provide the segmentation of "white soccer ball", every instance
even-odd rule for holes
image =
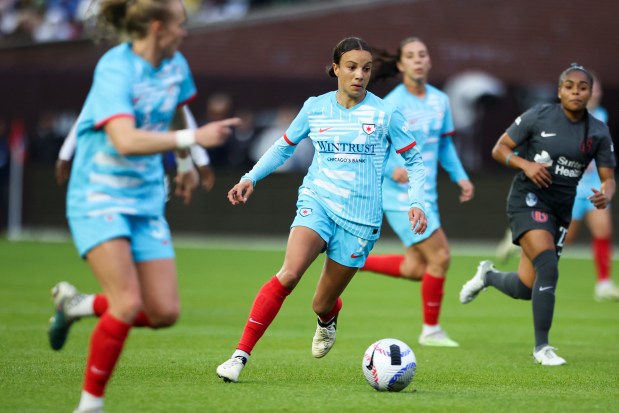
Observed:
[[[412,382],[416,371],[416,358],[412,349],[405,343],[399,340],[391,338],[385,338],[373,343],[365,352],[362,363],[362,369],[366,379],[371,386],[378,391],[384,391],[397,392],[402,390]]]

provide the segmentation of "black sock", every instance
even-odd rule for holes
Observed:
[[[548,337],[553,318],[555,302],[555,294],[558,278],[558,258],[554,250],[546,250],[533,259],[532,263],[536,271],[536,278],[533,286],[532,297],[532,305],[535,340],[536,351],[549,343]]]
[[[486,284],[494,287],[505,294],[515,299],[530,300],[532,290],[522,283],[518,276],[518,274],[513,272],[507,272],[489,271],[486,275]]]

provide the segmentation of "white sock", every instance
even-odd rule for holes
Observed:
[[[241,350],[236,349],[231,358],[238,357],[243,357],[246,359],[246,363],[249,359],[250,355],[247,353]]]
[[[433,325],[431,325],[423,324],[422,333],[422,335],[428,335],[441,331],[441,328],[439,324]]]
[[[97,397],[83,390],[81,394],[81,398],[76,412],[98,409],[102,409],[104,400],[102,397]]]
[[[93,308],[95,296],[94,294],[80,294],[75,297],[65,306],[66,310],[66,314],[71,317],[75,317],[80,318],[86,316],[94,316],[94,308]]]

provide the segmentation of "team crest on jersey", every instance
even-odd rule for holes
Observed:
[[[300,208],[298,212],[300,216],[305,217],[311,215],[313,211],[312,208]]]
[[[367,135],[370,135],[375,132],[376,128],[376,125],[374,124],[365,123],[361,125],[363,130]]]
[[[546,212],[538,211],[532,211],[531,214],[532,218],[537,222],[542,223],[544,223],[548,221],[548,215]]]
[[[536,205],[538,201],[538,200],[537,196],[533,193],[531,193],[529,192],[526,196],[525,201],[527,206],[532,207]]]

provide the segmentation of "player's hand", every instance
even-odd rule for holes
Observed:
[[[550,173],[547,168],[552,165],[548,163],[528,162],[526,166],[523,169],[523,171],[528,178],[539,188],[548,188],[552,183],[552,178]]]
[[[459,201],[462,203],[470,201],[474,196],[474,186],[469,180],[465,179],[462,179],[458,181],[458,185],[460,186],[461,190],[460,196],[459,197]]]
[[[189,171],[184,173],[180,173],[176,175],[175,179],[175,196],[182,198],[185,205],[189,204],[191,202],[193,190],[198,186],[199,178],[197,171],[194,168]]]
[[[210,122],[196,129],[195,133],[196,143],[197,143],[205,148],[209,148],[222,145],[232,133],[232,127],[237,126],[241,124],[241,118],[229,118],[223,120]]]
[[[233,205],[237,205],[241,203],[245,204],[250,196],[254,191],[254,187],[252,181],[248,179],[243,179],[238,183],[229,191],[227,195],[229,202]]]
[[[602,209],[606,208],[609,204],[610,203],[610,199],[605,193],[598,190],[594,188],[591,188],[593,192],[594,193],[586,198],[598,209]]]
[[[414,207],[409,209],[409,219],[411,223],[411,229],[417,234],[422,234],[426,231],[427,227],[427,219],[425,213],[419,208]]]
[[[407,183],[409,179],[408,174],[406,169],[401,167],[396,167],[393,172],[392,175],[393,180],[399,183]]]
[[[56,182],[60,185],[64,184],[69,179],[71,166],[71,161],[64,160],[58,159],[55,165],[55,176]]]
[[[203,165],[198,168],[200,176],[201,185],[206,192],[210,192],[214,186],[215,182],[215,173],[213,169],[208,165]]]

